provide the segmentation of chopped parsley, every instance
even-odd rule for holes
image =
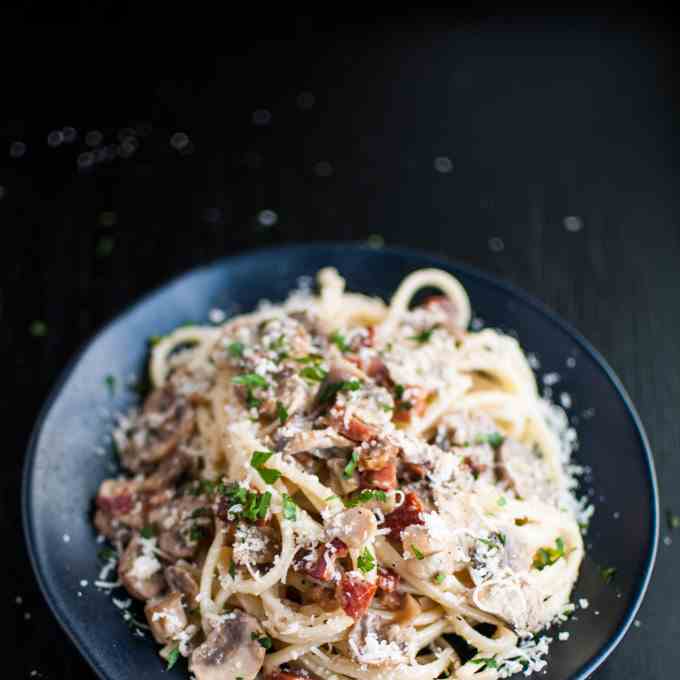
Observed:
[[[339,496],[335,495],[332,495],[324,499],[325,502],[329,502],[333,500],[340,500]]]
[[[171,670],[178,660],[180,656],[179,646],[175,646],[168,654],[167,659],[167,663],[166,670]]]
[[[48,328],[46,323],[41,320],[34,320],[29,327],[29,331],[32,336],[37,337],[43,337],[47,335]]]
[[[316,365],[308,365],[300,371],[300,376],[311,382],[320,382],[324,380],[328,372],[320,366]]]
[[[154,537],[155,533],[155,532],[152,526],[148,525],[141,529],[140,534],[144,539],[150,539]]]
[[[495,448],[500,447],[504,441],[504,436],[497,432],[494,432],[489,434],[484,435],[480,435],[475,438],[474,443],[478,445],[484,444],[488,444]]]
[[[238,358],[242,357],[245,347],[243,343],[236,341],[231,343],[227,346],[227,350],[230,356],[234,358]]]
[[[559,559],[565,556],[564,543],[562,538],[558,537],[556,540],[556,548],[548,547],[542,547],[537,550],[532,565],[535,568],[540,571],[546,567],[554,564]]]
[[[148,340],[149,345],[152,347],[158,344],[163,338],[163,336],[159,335],[152,335],[154,336],[149,336],[147,340]]]
[[[439,324],[436,324],[428,329],[423,330],[414,336],[410,337],[406,339],[412,340],[419,343],[419,344],[423,344],[429,341],[435,329],[439,328]]]
[[[330,336],[330,341],[337,346],[340,351],[344,353],[348,352],[351,349],[345,338],[340,332],[336,330]]]
[[[481,658],[474,658],[469,661],[474,664],[480,665],[479,672],[483,671],[487,669],[494,669],[498,668],[498,662],[496,662],[495,655],[493,657]]]
[[[505,506],[507,503],[506,497],[500,496],[497,501],[497,505],[501,507]]]
[[[436,584],[441,585],[445,579],[447,575],[442,572],[438,572],[434,577],[434,581]]]
[[[611,583],[616,573],[616,568],[612,567],[604,567],[600,569],[600,574],[605,584]]]
[[[297,520],[297,506],[295,502],[288,495],[284,493],[283,496],[283,515],[285,519],[293,521]]]
[[[248,490],[235,483],[228,486],[222,485],[219,489],[220,493],[228,498],[232,506],[241,505],[242,509],[238,512],[232,513],[229,507],[228,513],[236,515],[241,514],[244,518],[254,522],[258,519],[265,519],[271,502],[271,493],[267,492],[260,494]]]
[[[105,383],[108,389],[111,396],[115,395],[116,382],[116,378],[110,374],[105,377]]]
[[[278,480],[281,476],[281,472],[278,470],[264,467],[264,465],[273,454],[273,452],[267,451],[255,451],[252,456],[251,461],[251,466],[258,471],[261,477],[265,483],[272,484]]]
[[[397,405],[397,411],[407,411],[412,409],[413,408],[413,404],[409,401],[399,401]]]
[[[405,391],[405,389],[403,385],[398,384],[394,386],[394,392],[397,399],[400,400],[402,399]]]
[[[361,504],[369,502],[374,500],[383,502],[387,502],[387,495],[384,491],[371,489],[363,490],[357,495],[344,501],[345,507],[351,508]]]
[[[258,388],[266,388],[269,386],[267,381],[263,377],[256,373],[246,373],[232,378],[232,384],[247,386],[249,389]]]
[[[359,380],[351,380],[347,381],[343,381],[324,384],[319,391],[318,400],[321,403],[330,403],[335,397],[338,392],[343,391],[356,391],[360,389],[362,384]]]
[[[235,579],[236,575],[236,565],[233,559],[230,561],[229,570],[229,574],[232,579]]]
[[[251,635],[251,639],[256,641],[266,650],[271,649],[272,645],[272,639],[268,636],[260,636],[256,633],[254,631]]]
[[[680,516],[674,514],[670,511],[668,511],[667,516],[668,527],[673,530],[679,528],[680,528]]]
[[[411,549],[416,559],[420,560],[424,559],[424,555],[415,545],[411,545]]]
[[[299,363],[304,365],[308,364],[317,365],[323,361],[323,356],[318,354],[311,354],[304,356],[295,358],[295,361]]]
[[[117,552],[111,548],[105,547],[98,552],[98,556],[100,560],[105,561],[109,561],[117,558]]]
[[[394,410],[394,407],[386,403],[379,403],[379,407],[385,412],[389,412]]]
[[[349,461],[346,465],[343,471],[343,478],[348,479],[352,477],[356,468],[358,461],[359,457],[359,453],[357,451],[353,451]]]
[[[367,547],[364,547],[363,551],[362,551],[357,560],[357,566],[363,573],[367,574],[375,568],[375,559],[373,555]]]
[[[277,401],[276,406],[276,415],[282,426],[288,419],[289,415],[287,410],[281,401]]]
[[[199,542],[203,538],[204,534],[203,528],[198,526],[193,526],[190,530],[189,537],[192,542]]]

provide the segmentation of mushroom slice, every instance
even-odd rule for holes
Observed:
[[[238,610],[224,616],[208,636],[205,642],[193,651],[188,669],[195,675],[196,680],[236,680],[240,677],[244,680],[254,680],[263,665],[265,654],[264,648],[257,639],[261,631],[257,619]]]
[[[133,537],[120,559],[118,567],[118,576],[130,595],[136,599],[147,600],[160,594],[165,586],[165,581],[161,571],[162,565],[154,554],[153,547],[156,539],[141,539],[138,535]]]
[[[181,593],[186,597],[186,601],[190,606],[194,603],[199,592],[198,580],[199,574],[198,570],[190,564],[180,559],[176,564],[166,567],[164,574],[165,578],[170,589]]]
[[[164,645],[177,636],[189,624],[182,604],[183,594],[179,592],[174,591],[161,598],[150,600],[146,605],[144,611],[152,633],[157,642]]]

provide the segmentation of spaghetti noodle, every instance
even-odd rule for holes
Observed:
[[[543,668],[548,639],[534,636],[564,615],[584,552],[572,482],[566,471],[569,453],[552,426],[550,407],[539,397],[534,376],[517,341],[496,331],[469,332],[470,302],[460,282],[441,270],[416,270],[404,280],[389,303],[345,291],[345,281],[331,268],[319,272],[319,295],[296,291],[286,302],[233,318],[219,327],[183,326],[154,345],[149,368],[153,389],[142,408],[123,417],[114,436],[128,477],[104,481],[98,493],[95,525],[120,551],[119,577],[132,596],[144,601],[148,623],[166,659],[189,656],[189,668],[198,680],[323,678],[368,680],[502,677]],[[415,295],[427,286],[443,293],[412,307]]]

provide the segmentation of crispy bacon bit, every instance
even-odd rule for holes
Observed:
[[[400,579],[399,575],[387,568],[379,567],[378,570],[377,585],[380,590],[385,593],[390,593],[395,591],[399,583]]]
[[[105,480],[101,485],[96,500],[96,506],[113,516],[125,515],[130,512],[134,507],[136,500],[136,496],[137,484],[131,480]]]
[[[388,491],[397,488],[396,464],[393,462],[378,470],[365,470],[360,472],[360,488],[373,488]]]
[[[338,585],[338,598],[345,613],[356,620],[365,614],[368,609],[377,589],[377,585],[369,582],[365,580],[355,572],[348,572],[343,575]]]
[[[427,407],[428,399],[431,393],[419,386],[406,386],[403,399],[396,401],[394,410],[393,421],[400,423],[409,423],[414,416],[420,417],[424,414]]]
[[[332,578],[336,559],[348,556],[348,549],[345,543],[338,538],[334,538],[331,542],[317,549],[317,559],[310,564],[305,560],[297,563],[297,569],[308,575],[312,578],[322,581],[328,581]]]
[[[354,441],[366,441],[377,438],[379,430],[376,426],[366,423],[355,416],[345,417],[344,409],[334,407],[330,413],[330,420],[331,426],[344,436]]]
[[[390,529],[390,537],[396,540],[401,540],[401,532],[407,527],[414,524],[425,524],[420,514],[424,511],[424,507],[418,496],[412,492],[407,492],[403,503],[393,511],[385,516],[384,525]]]
[[[405,462],[400,466],[399,478],[407,482],[413,482],[421,480],[425,478],[427,474],[427,469],[424,465],[415,463]]]

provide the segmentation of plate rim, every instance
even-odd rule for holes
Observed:
[[[59,607],[48,584],[49,580],[38,557],[35,539],[36,522],[31,501],[33,474],[37,452],[37,443],[47,417],[77,365],[91,345],[101,336],[135,309],[190,276],[222,266],[228,267],[236,260],[255,260],[261,256],[279,254],[326,254],[351,251],[364,252],[420,259],[430,266],[445,266],[455,269],[485,285],[498,288],[545,316],[565,333],[591,357],[603,372],[622,401],[635,428],[643,451],[648,483],[651,489],[651,544],[644,565],[644,572],[623,618],[616,630],[597,653],[572,676],[572,680],[586,680],[616,649],[629,629],[641,605],[651,579],[658,551],[660,507],[659,492],[652,449],[640,417],[622,382],[603,356],[579,331],[540,300],[521,288],[492,274],[444,255],[437,255],[415,248],[396,246],[373,247],[362,241],[325,241],[321,242],[295,242],[284,245],[252,248],[216,258],[165,278],[161,283],[124,306],[112,316],[103,322],[83,341],[58,375],[36,417],[27,445],[22,468],[21,493],[21,509],[23,536],[32,569],[41,592],[57,622],[90,666],[102,680],[113,680],[71,622],[68,612]]]

